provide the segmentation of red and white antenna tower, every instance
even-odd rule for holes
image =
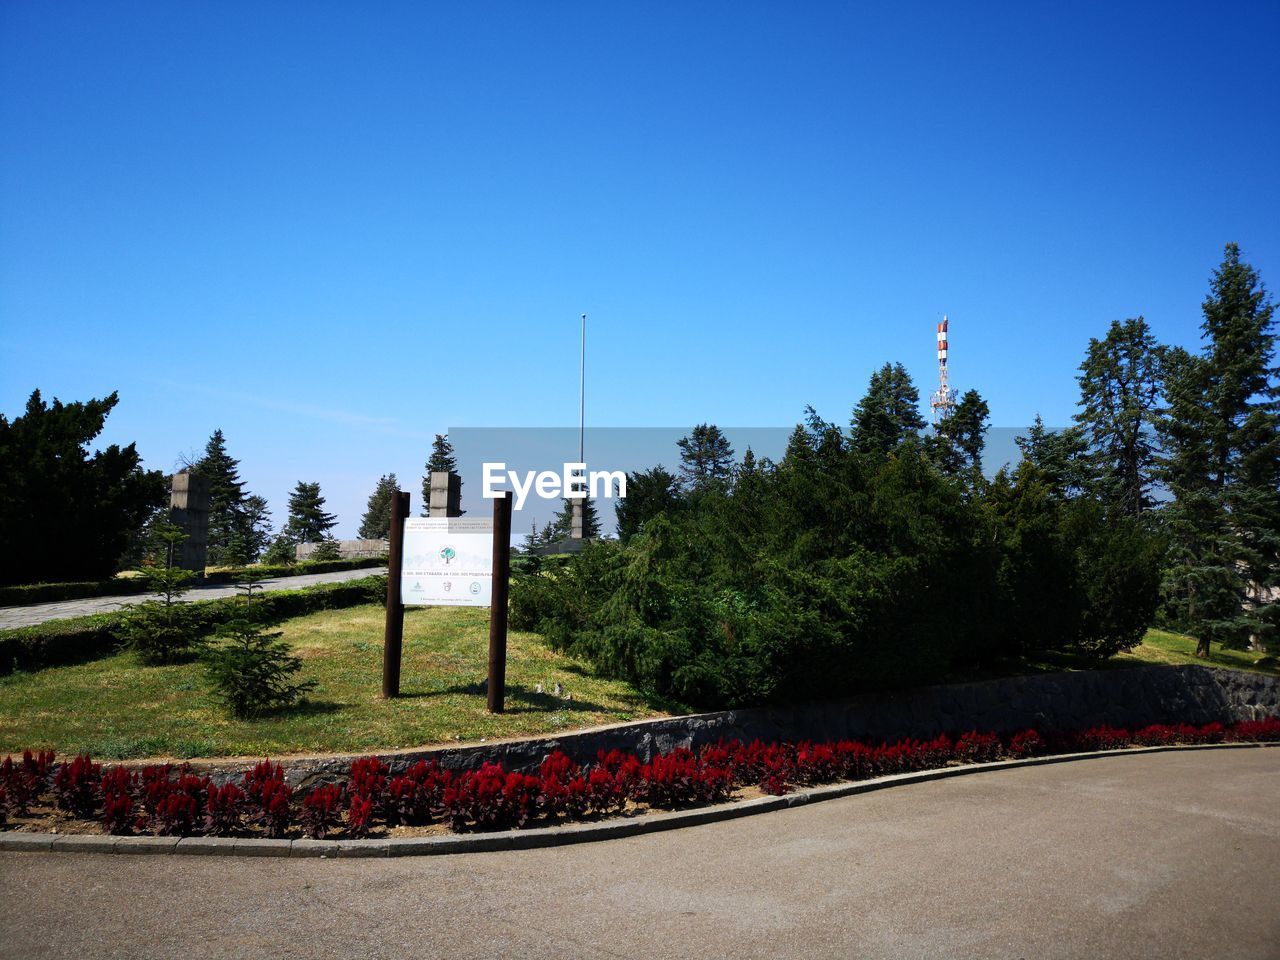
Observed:
[[[932,410],[933,424],[936,426],[953,412],[956,401],[956,391],[949,386],[948,367],[948,318],[944,315],[942,322],[937,325],[937,352],[939,368],[939,387],[931,396],[930,405]]]

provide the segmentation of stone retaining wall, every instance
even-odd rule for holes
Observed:
[[[1044,674],[854,697],[847,700],[791,707],[745,709],[641,721],[533,739],[433,748],[380,754],[396,771],[420,759],[438,758],[443,767],[474,768],[487,761],[499,761],[510,769],[535,769],[547,753],[558,748],[580,763],[594,759],[599,749],[632,751],[644,759],[677,746],[693,747],[722,738],[784,740],[849,738],[873,741],[931,737],[943,732],[956,733],[972,729],[1008,733],[1027,728],[1073,730],[1100,724],[1133,727],[1162,722],[1223,723],[1280,715],[1280,680],[1259,674],[1194,666],[1156,667]],[[306,785],[344,775],[352,757],[298,758],[286,764],[286,778],[292,785]],[[201,764],[216,780],[237,777],[248,764]]]

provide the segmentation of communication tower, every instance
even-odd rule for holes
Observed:
[[[939,387],[931,396],[930,404],[932,411],[933,424],[936,426],[953,412],[956,402],[956,391],[949,385],[948,362],[948,318],[944,315],[943,320],[937,326],[937,353],[939,369]]]

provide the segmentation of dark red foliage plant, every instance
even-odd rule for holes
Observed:
[[[251,821],[261,826],[268,838],[279,838],[285,836],[290,825],[292,789],[285,784],[283,770],[279,764],[274,765],[268,760],[263,760],[245,774],[243,790],[246,796],[247,815]]]
[[[91,820],[101,804],[101,823],[109,833],[127,833],[144,827],[166,835],[233,835],[254,824],[268,837],[286,837],[297,811],[306,836],[325,837],[343,826],[348,837],[366,837],[380,819],[389,825],[446,821],[454,830],[495,830],[621,813],[630,801],[657,809],[726,801],[735,787],[757,784],[767,793],[783,794],[796,785],[812,785],[938,768],[956,762],[979,763],[1055,753],[1232,742],[1280,742],[1280,717],[1231,724],[1151,724],[1135,730],[1103,725],[1077,731],[1021,731],[1006,737],[977,731],[874,745],[852,740],[763,743],[722,740],[693,751],[681,747],[643,762],[635,755],[616,750],[598,752],[595,764],[580,766],[560,750],[546,756],[533,776],[490,762],[460,773],[442,769],[437,761],[418,761],[393,777],[387,764],[374,756],[352,762],[348,784],[315,787],[295,806],[281,766],[263,760],[244,775],[242,784],[213,785],[209,778],[194,775],[189,766],[153,765],[134,773],[119,765],[103,771],[85,755],[55,765],[53,754],[26,752],[20,761],[8,756],[0,765],[0,826],[24,814],[50,784],[59,810]]]
[[[101,767],[91,761],[89,755],[81,755],[69,762],[64,762],[57,768],[53,782],[55,803],[58,808],[76,817],[87,819],[94,818],[100,794]]]
[[[385,790],[390,770],[387,764],[378,758],[371,756],[354,760],[350,768],[350,792],[368,799],[376,813],[382,813]]]
[[[388,778],[383,793],[383,805],[388,824],[426,824],[441,815],[444,789],[452,779],[451,771],[441,769],[437,760],[433,759],[431,763],[421,760],[406,769],[403,774]]]
[[[1014,758],[1023,758],[1041,755],[1047,752],[1047,747],[1042,737],[1034,730],[1029,729],[1015,734],[1009,739],[1008,754]]]
[[[303,798],[301,820],[304,835],[312,839],[323,839],[341,822],[343,791],[339,785],[329,784],[312,788]]]
[[[101,821],[106,832],[112,834],[128,834],[136,828],[138,818],[135,812],[134,795],[138,789],[138,776],[124,767],[116,766],[103,772],[100,788],[103,801],[103,812]]]
[[[212,784],[207,787],[205,813],[205,832],[211,836],[230,836],[242,830],[247,797],[235,783],[228,783],[219,787]]]
[[[354,838],[362,838],[368,835],[373,818],[373,805],[372,800],[365,796],[353,792],[350,796],[347,812],[347,834]]]

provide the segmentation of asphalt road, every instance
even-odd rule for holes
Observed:
[[[0,956],[8,958],[405,957],[1062,958],[1263,958],[1280,956],[1280,917],[1274,897],[1280,874],[1280,829],[1274,807],[1280,792],[1280,748],[1124,756],[997,772],[909,786],[740,820],[621,840],[535,851],[388,860],[285,860],[0,853]]]
[[[0,607],[0,629],[34,625],[50,620],[83,616],[112,611],[150,599],[152,595],[132,595],[128,596],[97,597],[16,607]],[[386,567],[379,567],[268,579],[259,582],[265,590],[288,590],[324,583],[334,583],[386,573]],[[196,587],[183,597],[184,602],[215,599],[236,595],[238,589],[234,584]]]

